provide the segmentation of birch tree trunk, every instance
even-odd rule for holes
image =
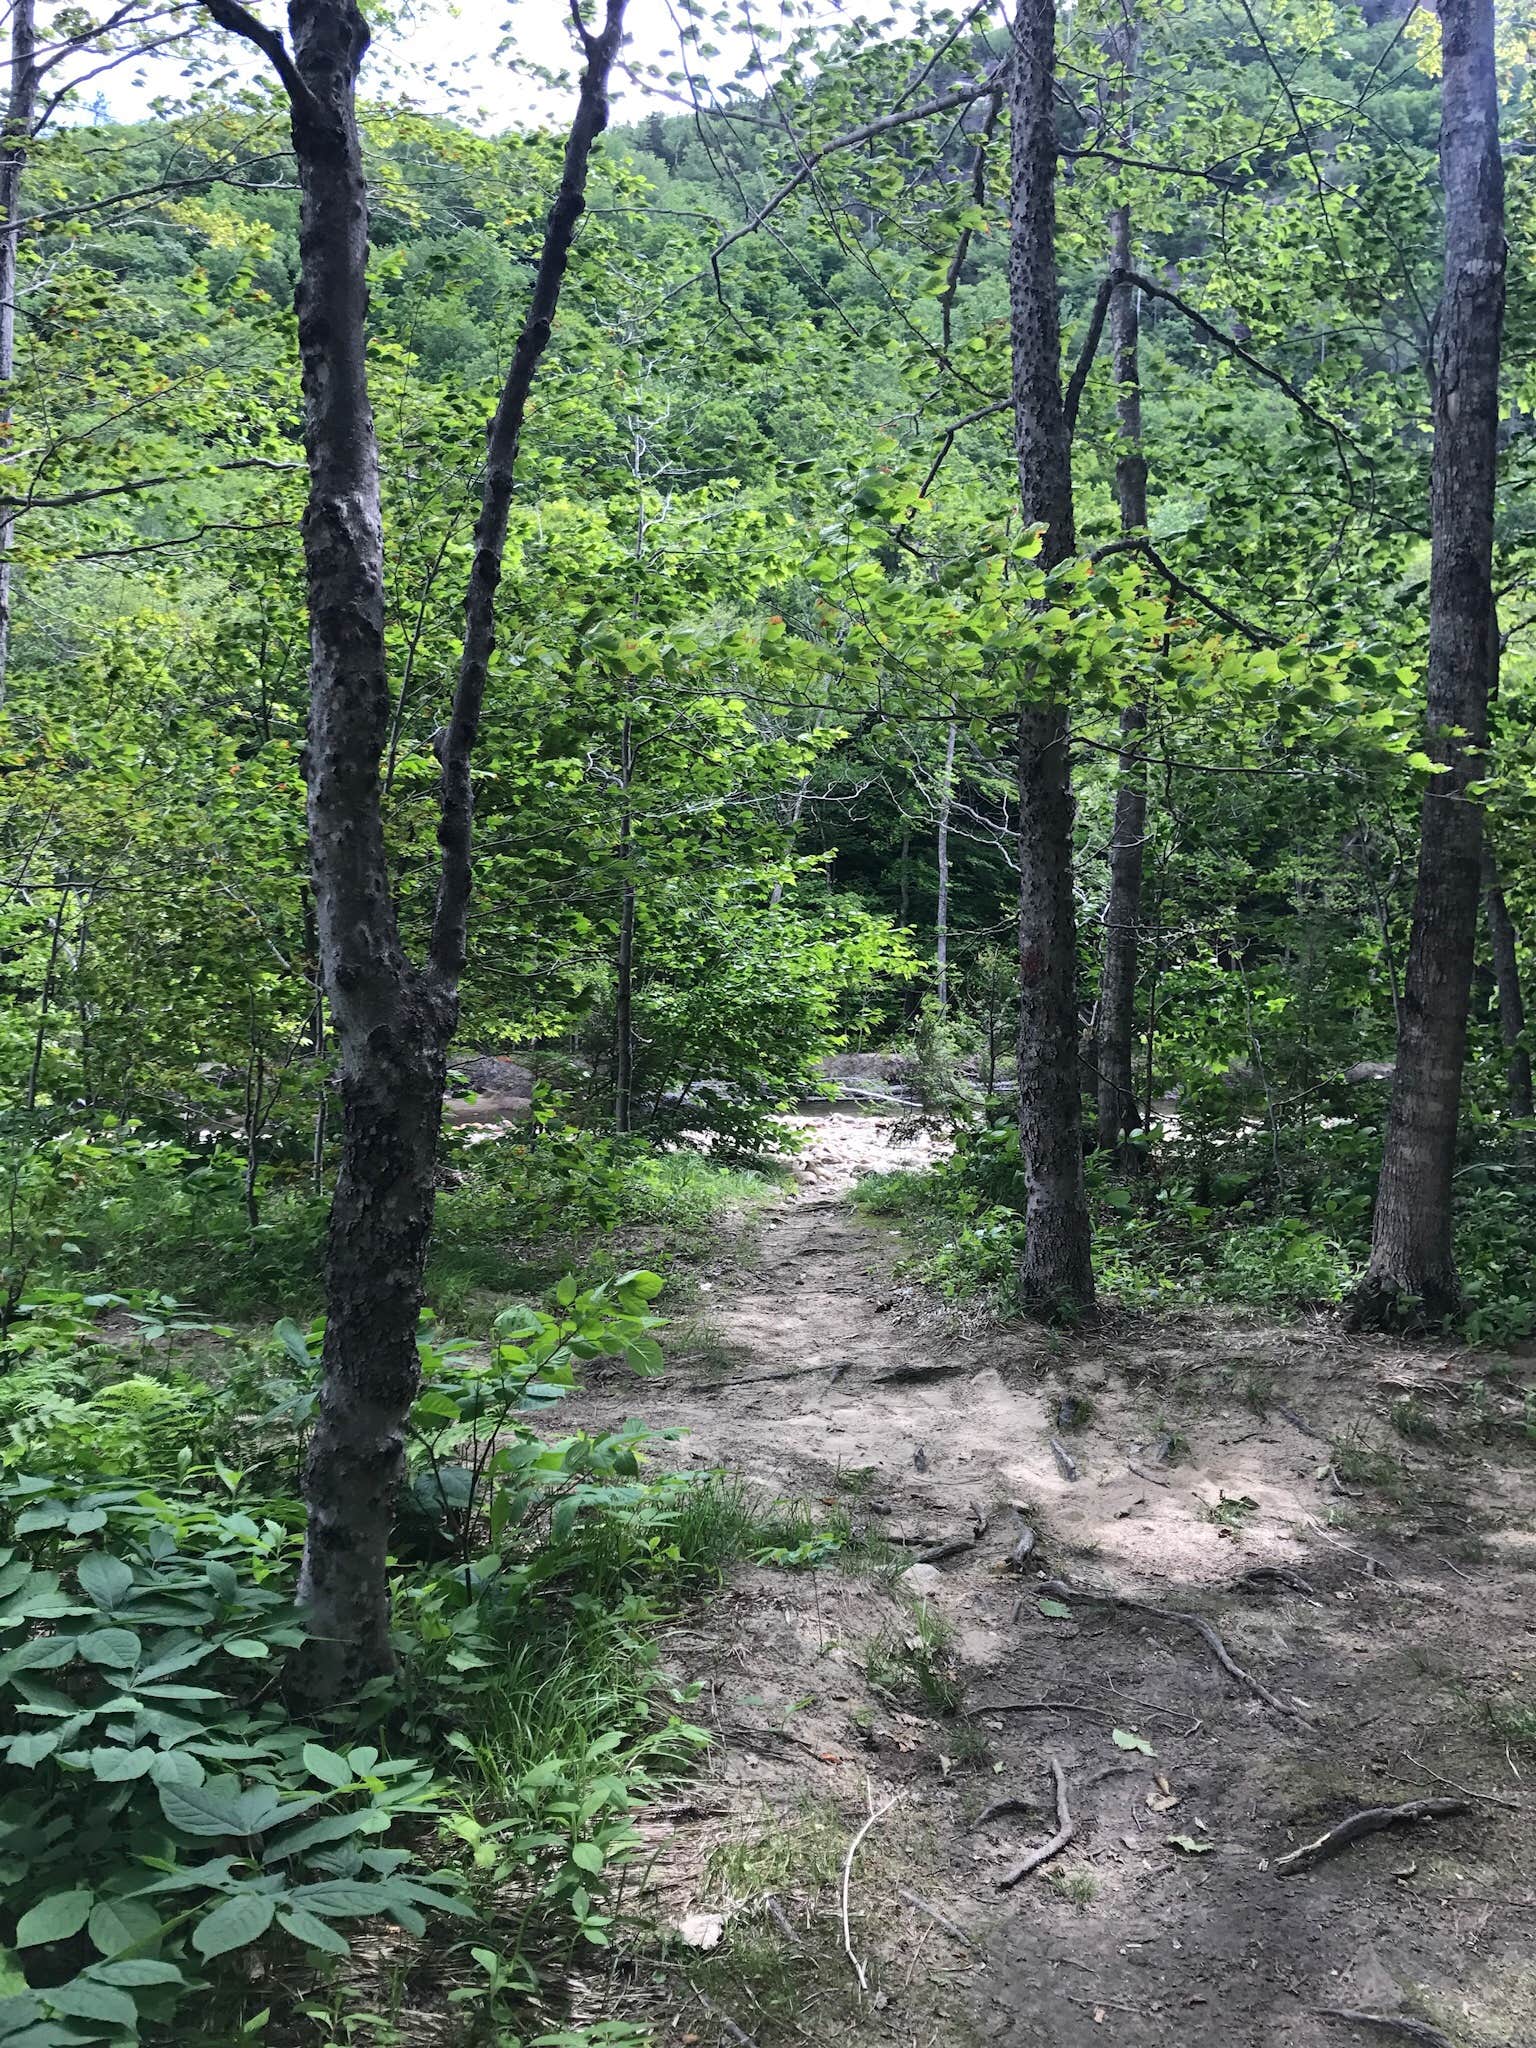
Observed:
[[[1019,1285],[1025,1302],[1046,1313],[1091,1311],[1094,1297],[1089,1216],[1083,1168],[1076,990],[1076,921],[1072,868],[1073,834],[1069,719],[1066,704],[1048,696],[1026,701],[1018,720],[1020,1013],[1018,1045],[1019,1124],[1026,1183],[1026,1235]],[[1055,8],[1052,0],[1019,0],[1012,30],[1009,289],[1015,443],[1023,517],[1045,526],[1041,562],[1050,569],[1076,550],[1069,435],[1063,404],[1056,254]]]
[[[1122,1159],[1129,1150],[1125,1141],[1136,1120],[1133,1051],[1147,803],[1145,766],[1138,747],[1147,720],[1143,705],[1133,704],[1123,710],[1113,826],[1108,856],[1110,879],[1106,916],[1097,1054],[1097,1139],[1101,1149]],[[1110,311],[1119,445],[1116,468],[1116,486],[1122,535],[1144,530],[1147,523],[1147,467],[1143,451],[1139,359],[1139,300],[1136,286],[1124,282],[1117,287]],[[1112,266],[1117,272],[1134,270],[1130,209],[1122,206],[1111,215]]]
[[[381,765],[390,721],[378,456],[366,366],[368,198],[356,108],[356,85],[370,35],[357,0],[290,0],[288,42],[235,0],[204,0],[212,19],[262,50],[287,91],[301,199],[297,307],[309,488],[303,531],[310,633],[310,715],[306,759],[309,843],[320,959],[340,1067],[344,1133],[327,1249],[322,1396],[303,1477],[308,1521],[299,1593],[311,1635],[305,1684],[321,1701],[341,1698],[392,1667],[387,1557],[407,1420],[418,1386],[417,1328],[434,1205],[434,1173],[449,1045],[456,1027],[472,876],[472,757],[490,664],[517,449],[528,395],[549,334],[584,197],[590,151],[607,122],[607,77],[621,37],[624,0],[611,0],[600,36],[579,28],[588,59],[528,309],[490,430],[453,706],[440,747],[439,882],[427,958],[418,964],[405,957],[395,915],[381,811]]]
[[[1427,748],[1446,771],[1432,778],[1422,805],[1419,861],[1393,1087],[1368,1268],[1352,1306],[1355,1323],[1369,1327],[1438,1323],[1454,1312],[1460,1299],[1452,1245],[1452,1187],[1481,877],[1481,814],[1467,787],[1482,773],[1489,699],[1496,681],[1498,657],[1492,566],[1501,333],[1505,291],[1504,178],[1500,151],[1492,0],[1441,0],[1443,77],[1440,159],[1445,198],[1445,283],[1439,319],[1434,405]]]

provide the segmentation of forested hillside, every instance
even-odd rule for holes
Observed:
[[[1262,1881],[1220,1833],[1242,1813],[1313,1835],[1365,1802],[1349,1730],[1400,1710],[1411,1749],[1468,1709],[1444,1782],[1501,1775],[1496,1814],[1525,1812],[1536,1700],[1511,1643],[1531,1549],[1536,1115],[1523,989],[1536,922],[1535,26],[1493,0],[1037,0],[870,23],[807,6],[680,10],[669,32],[571,7],[571,75],[503,135],[428,110],[389,69],[406,11],[349,0],[8,2],[9,93],[0,129],[0,1441],[1,2048],[139,2039],[547,2043],[1172,2040],[1301,2046],[1309,2013],[1471,2048],[1524,2039],[1516,1928],[1482,1975],[1447,1949],[1352,1997],[1348,1958],[1307,1950],[1295,2010],[1224,1963],[1200,1993],[1127,2001],[1108,1919],[1084,1998],[1052,2002],[1041,1959],[1105,1885],[1115,1914],[1194,1914],[1193,1858],[1233,1856],[1243,1927],[1265,1928]],[[1102,1764],[1163,1753],[1144,1802],[1181,1904],[1133,1899],[1103,1861],[1129,1822],[1069,1815],[1093,1758],[1053,1742],[1043,1804],[1057,1920],[1006,1947],[935,1876],[908,1962],[849,1906],[862,1823],[896,1809],[950,1848],[1047,1756],[966,1689],[995,1663],[1032,1712],[1125,1717],[1116,1680],[1198,1704],[1115,1730]],[[1407,1599],[1422,1499],[1443,1515],[1435,1683],[1373,1658],[1334,1696],[1328,1600]],[[1151,1676],[1062,1630],[1080,1598],[1189,1624],[1221,1659]],[[1288,1602],[1231,1653],[1187,1605],[1247,1581]],[[739,1662],[780,1705],[761,1782],[720,1694]],[[707,1856],[658,1833],[702,1770],[725,1825]],[[1293,1435],[1273,1469],[1213,1445],[1232,1408]],[[1531,1907],[1514,1826],[1474,1882]],[[795,1735],[789,1714],[837,1698],[841,1656],[874,1701]],[[1253,1718],[1322,1746],[1280,1771]],[[815,1615],[786,1647],[764,1621],[812,1589]],[[1241,1780],[1194,1738],[1224,1712]],[[994,1534],[985,1578],[935,1570]],[[1337,1919],[1361,1943],[1392,1886]]]

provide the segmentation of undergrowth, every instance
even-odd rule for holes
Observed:
[[[1097,1157],[1089,1162],[1098,1285],[1104,1301],[1131,1309],[1209,1304],[1246,1305],[1276,1317],[1340,1302],[1364,1264],[1379,1155],[1379,1135],[1367,1129],[1318,1126],[1299,1134],[1161,1140],[1154,1169],[1117,1177]],[[898,1171],[865,1176],[854,1195],[867,1213],[901,1217],[920,1248],[920,1277],[955,1299],[991,1296],[1003,1313],[1015,1307],[1014,1278],[1023,1244],[1025,1191],[1015,1126],[999,1123],[959,1131],[953,1156],[928,1172]],[[1464,1294],[1463,1334],[1473,1343],[1503,1348],[1536,1333],[1536,1289],[1528,1249],[1536,1224],[1536,1181],[1524,1156],[1491,1150],[1463,1167],[1457,1181],[1457,1252]],[[1526,1142],[1520,1134],[1488,1141],[1516,1148]]]
[[[430,2013],[434,2039],[520,2048],[643,2041],[627,2024],[567,2025],[564,1988],[611,1939],[618,1882],[639,1848],[635,1812],[695,1761],[708,1739],[658,1660],[661,1625],[736,1559],[809,1569],[852,1542],[846,1518],[755,1500],[723,1477],[666,1471],[643,1424],[551,1436],[546,1421],[593,1356],[651,1374],[662,1364],[650,1305],[664,1282],[646,1268],[557,1283],[540,1306],[501,1307],[483,1337],[450,1339],[429,1311],[393,1549],[397,1676],[335,1713],[304,1719],[288,1704],[282,1667],[303,1638],[295,1597],[302,1522],[297,1483],[318,1385],[319,1325],[287,1317],[262,1338],[195,1314],[149,1261],[157,1231],[171,1270],[212,1290],[251,1228],[226,1216],[232,1185],[222,1166],[129,1139],[72,1159],[64,1187],[19,1207],[0,1361],[0,1621],[0,2043],[9,2048],[199,2039],[410,2040]],[[602,1198],[639,1226],[702,1234],[723,1203],[747,1209],[767,1185],[759,1175],[673,1155],[619,1162]],[[473,1159],[457,1189],[459,1243],[483,1243],[516,1175]],[[143,1260],[158,1290],[97,1286]],[[270,1245],[297,1244],[297,1196]],[[284,1249],[260,1278],[298,1270]]]

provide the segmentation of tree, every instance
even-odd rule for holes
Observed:
[[[1083,1167],[1076,988],[1076,930],[1069,714],[1047,676],[1033,676],[1017,724],[1020,1008],[1018,1062],[1020,1141],[1026,1176],[1026,1239],[1019,1278],[1025,1300],[1046,1311],[1091,1312],[1094,1298],[1090,1224]],[[1040,562],[1048,571],[1070,560],[1075,550],[1070,435],[1062,399],[1056,249],[1055,0],[1021,0],[1015,17],[1009,86],[1011,122],[1009,294],[1015,446],[1023,519],[1043,526]]]
[[[1132,1067],[1147,808],[1146,765],[1139,749],[1146,725],[1146,707],[1135,702],[1125,707],[1120,720],[1121,748],[1108,859],[1110,883],[1107,901],[1097,1036],[1097,1140],[1101,1150],[1118,1157],[1137,1117]],[[1115,477],[1122,535],[1143,533],[1147,522],[1147,466],[1142,450],[1138,287],[1124,280],[1116,287],[1111,310],[1114,369],[1120,444]],[[1112,264],[1117,273],[1132,269],[1130,208],[1122,205],[1112,215]]]
[[[515,466],[526,403],[549,336],[584,198],[591,152],[608,119],[607,79],[621,39],[624,0],[610,0],[600,34],[574,20],[587,60],[527,311],[490,429],[453,704],[439,747],[438,884],[425,960],[408,959],[399,931],[383,828],[379,774],[391,715],[385,640],[385,564],[378,453],[366,359],[369,223],[356,94],[370,32],[356,0],[290,0],[288,40],[233,0],[206,0],[212,19],[265,53],[286,92],[301,196],[297,315],[310,483],[303,530],[310,632],[310,721],[307,746],[308,832],[320,955],[341,1067],[344,1134],[327,1250],[323,1387],[304,1477],[308,1521],[300,1590],[311,1636],[308,1682],[318,1696],[336,1698],[392,1667],[386,1561],[407,1416],[418,1386],[417,1333],[449,1046],[457,1024],[472,873],[473,806],[470,767],[490,665]]]
[[[1440,159],[1445,198],[1445,271],[1435,370],[1427,742],[1438,763],[1422,801],[1418,868],[1393,1089],[1367,1269],[1352,1306],[1356,1323],[1369,1326],[1442,1321],[1456,1310],[1459,1294],[1452,1239],[1453,1175],[1481,881],[1482,816],[1473,788],[1481,772],[1499,653],[1492,571],[1502,323],[1505,292],[1504,176],[1500,148],[1492,0],[1443,0],[1441,15],[1443,78]]]

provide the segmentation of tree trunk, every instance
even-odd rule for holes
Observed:
[[[634,946],[636,917],[636,891],[628,869],[630,825],[626,814],[621,854],[624,864],[616,961],[615,1028],[614,1054],[615,1128],[619,1134],[628,1134],[633,1128],[633,1055],[634,1051],[633,996]]]
[[[12,422],[11,391],[15,375],[15,341],[23,171],[36,119],[39,77],[36,54],[35,0],[12,0],[10,82],[3,129],[0,133],[0,431],[8,434]],[[4,702],[8,678],[11,630],[13,574],[10,553],[14,540],[14,516],[8,511],[0,515],[0,703]]]
[[[1488,705],[1499,661],[1491,567],[1505,254],[1492,0],[1441,0],[1443,80],[1440,158],[1445,197],[1445,288],[1440,314],[1435,395],[1428,685],[1428,751],[1447,768],[1431,779],[1421,810],[1421,842],[1395,1074],[1368,1267],[1352,1307],[1357,1325],[1433,1324],[1454,1313],[1460,1301],[1452,1247],[1452,1186],[1481,876],[1481,815],[1467,788],[1482,773]]]
[[[320,957],[340,1066],[344,1134],[327,1250],[323,1388],[303,1481],[309,1516],[299,1590],[312,1640],[305,1682],[320,1699],[337,1700],[391,1667],[387,1556],[407,1418],[418,1387],[417,1329],[434,1205],[434,1171],[447,1064],[466,950],[473,816],[470,765],[490,663],[516,456],[528,393],[547,342],[584,196],[590,150],[607,123],[607,77],[622,34],[623,0],[611,0],[600,36],[578,26],[587,57],[558,193],[551,209],[526,317],[490,429],[457,683],[440,751],[439,882],[427,962],[406,959],[396,921],[383,833],[380,772],[391,712],[384,642],[385,594],[378,458],[366,371],[368,200],[356,112],[356,85],[369,34],[357,0],[289,0],[291,48],[236,0],[205,0],[211,17],[264,52],[287,91],[301,199],[297,312],[310,486],[303,530],[311,646],[307,770],[309,839]]]
[[[1125,1141],[1136,1122],[1133,1050],[1147,802],[1145,766],[1138,746],[1147,721],[1144,706],[1134,703],[1123,710],[1113,828],[1109,854],[1110,885],[1107,905],[1097,1051],[1097,1138],[1100,1149],[1124,1160],[1133,1152]],[[1119,446],[1116,484],[1122,534],[1144,530],[1147,523],[1147,467],[1143,453],[1139,360],[1139,300],[1136,286],[1122,283],[1113,296],[1111,319]],[[1121,206],[1111,216],[1113,268],[1120,272],[1134,269],[1130,210]]]
[[[1072,866],[1073,818],[1068,707],[1050,696],[1026,701],[1018,722],[1020,1019],[1018,1072],[1020,1137],[1026,1184],[1026,1240],[1020,1270],[1020,1294],[1035,1309],[1081,1314],[1094,1306],[1090,1223],[1083,1168],[1076,990],[1076,922]],[[1009,288],[1015,441],[1023,518],[1045,526],[1041,562],[1048,569],[1073,555],[1075,543],[1069,436],[1063,403],[1055,239],[1057,148],[1054,114],[1055,14],[1053,0],[1019,0],[1012,34]]]
[[[949,830],[953,791],[953,767],[956,742],[957,724],[953,718],[948,724],[937,828],[937,894],[935,928],[936,990],[940,1010],[947,1010],[949,1001],[948,966],[949,882]]]
[[[1506,1053],[1509,1115],[1519,1120],[1535,1117],[1531,1057],[1523,1042],[1525,1013],[1518,957],[1517,933],[1509,913],[1493,848],[1485,838],[1483,850],[1483,890],[1497,992],[1501,1037]]]

